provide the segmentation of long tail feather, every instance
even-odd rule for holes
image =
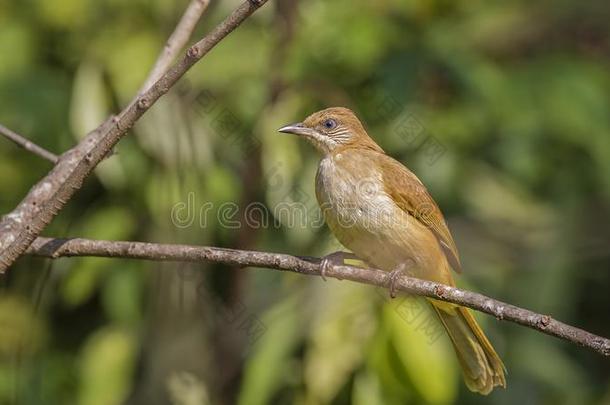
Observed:
[[[504,364],[485,335],[468,309],[463,307],[442,305],[445,303],[430,300],[431,304],[437,313],[451,340],[457,355],[467,387],[472,391],[487,395],[497,386],[506,387],[505,370]]]

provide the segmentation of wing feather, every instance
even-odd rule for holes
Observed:
[[[441,211],[421,181],[409,170],[399,162],[386,155],[382,155],[381,163],[383,180],[386,191],[401,209],[418,220],[429,228],[436,237],[443,252],[452,268],[458,273],[462,272],[461,265],[456,245],[451,235]]]

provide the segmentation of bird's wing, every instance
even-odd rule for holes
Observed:
[[[432,231],[436,238],[450,265],[457,272],[461,274],[462,270],[457,248],[448,228],[445,220],[439,208],[422,183],[415,175],[399,162],[384,154],[381,163],[382,173],[385,190],[401,209],[418,220]]]

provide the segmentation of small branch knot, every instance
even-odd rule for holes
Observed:
[[[600,350],[606,356],[610,356],[610,343],[606,340],[600,345],[602,346]]]
[[[546,315],[542,315],[538,321],[538,324],[541,329],[546,329],[546,327],[550,324],[551,318],[550,316]]]
[[[199,56],[200,52],[199,48],[195,45],[192,45],[187,51],[187,56],[191,58],[196,58]]]
[[[446,297],[445,296],[446,289],[442,286],[440,285],[438,285],[434,287],[434,293],[437,297],[442,298]]]
[[[138,101],[137,103],[137,107],[141,109],[145,109],[148,108],[150,103],[149,102],[145,97],[141,97]]]

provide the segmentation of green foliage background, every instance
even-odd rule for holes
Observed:
[[[312,148],[295,138],[278,134],[275,129],[326,106],[341,105],[353,107],[385,150],[405,163],[420,176],[445,212],[460,249],[465,271],[458,284],[546,314],[601,335],[610,336],[610,55],[609,2],[599,1],[490,1],[330,0],[272,1],[225,40],[144,117],[46,231],[46,235],[188,243],[314,255],[329,253],[339,247],[324,227],[292,226],[281,215],[259,216],[248,226],[243,216],[247,205],[257,201],[270,212],[282,202],[298,202],[316,215],[313,179],[318,158]],[[430,315],[421,303],[408,299],[389,300],[386,293],[364,286],[263,270],[90,258],[50,261],[23,257],[3,280],[0,295],[0,404],[432,404],[610,404],[610,369],[608,360],[592,352],[518,326],[478,316],[508,367],[508,388],[481,398],[464,387],[449,342],[426,323]],[[0,3],[0,122],[56,153],[63,152],[110,114],[126,105],[145,77],[187,2],[164,0],[6,0]],[[0,211],[9,212],[49,168],[49,164],[0,139]],[[231,11],[237,1],[213,1],[195,35],[201,36]],[[226,203],[238,204],[237,227],[217,219]]]

